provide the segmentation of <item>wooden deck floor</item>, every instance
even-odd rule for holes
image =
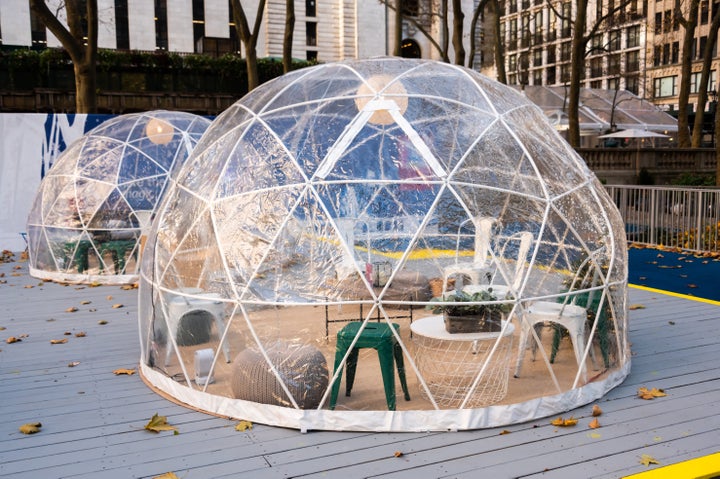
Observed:
[[[653,468],[639,463],[645,453],[664,465],[720,451],[720,307],[710,304],[637,289],[630,290],[631,302],[646,306],[629,312],[634,356],[630,377],[598,403],[604,412],[599,430],[587,429],[591,405],[567,413],[581,419],[576,427],[559,429],[550,424],[550,418],[504,428],[450,433],[375,433],[301,432],[255,424],[251,431],[239,432],[234,429],[236,422],[210,416],[181,407],[153,393],[137,376],[113,375],[115,368],[135,368],[139,357],[136,293],[112,285],[94,288],[45,283],[28,276],[26,263],[0,263],[0,319],[0,460],[0,478],[150,478],[172,471],[180,478],[269,477],[382,477],[403,478],[476,477],[615,478]],[[181,433],[150,433],[143,428],[155,412],[165,416]],[[635,397],[639,386],[663,388],[669,396],[646,402]],[[31,436],[19,433],[20,424],[42,422],[42,431]],[[21,337],[21,342],[6,344],[9,336]],[[51,339],[68,339],[66,344],[50,344]],[[78,312],[64,312],[74,306]]]

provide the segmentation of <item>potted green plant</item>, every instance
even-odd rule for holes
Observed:
[[[508,303],[491,303],[499,301],[491,288],[471,294],[460,291],[455,291],[432,299],[427,308],[437,314],[442,313],[444,316],[445,328],[450,333],[499,332],[502,327],[501,321],[503,313],[509,312],[512,305]]]

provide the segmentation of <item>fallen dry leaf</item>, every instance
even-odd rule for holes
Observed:
[[[79,365],[81,363],[78,361],[74,361],[70,363],[69,362],[68,367],[75,367]]]
[[[72,332],[70,331],[66,331],[65,330],[64,335],[68,336],[72,335]]]
[[[98,323],[100,325],[104,325],[108,324],[108,321],[106,320],[99,320]]]
[[[601,426],[598,419],[596,418],[595,418],[588,424],[589,428],[594,429],[600,428]]]
[[[552,421],[551,420],[551,424],[555,426],[562,427],[566,427],[575,426],[578,422],[578,420],[572,417],[565,419],[561,417],[559,417]]]
[[[6,329],[4,326],[0,326],[0,331],[2,331]]]
[[[68,339],[66,338],[62,338],[64,339],[52,339],[50,342],[50,344],[64,344],[68,342]]]
[[[630,310],[645,309],[645,306],[641,304],[633,304],[627,307]]]
[[[505,429],[500,432],[500,435],[504,435],[509,434],[512,432],[510,431]]]
[[[98,287],[102,286],[102,284],[98,282],[93,282],[88,285],[88,286],[92,288]]]
[[[640,459],[640,463],[646,466],[648,466],[651,464],[660,464],[655,458],[647,454],[642,454],[641,458]]]
[[[84,300],[79,303],[82,305],[92,304],[91,303],[91,301],[89,300]]]
[[[138,283],[132,283],[134,284],[130,284],[122,285],[120,289],[123,290],[130,290],[137,289],[138,287]]]
[[[145,429],[150,431],[158,433],[162,431],[175,431],[176,435],[178,432],[177,428],[168,424],[166,416],[159,416],[156,412],[146,426],[145,424]]]
[[[403,452],[399,451],[395,451],[394,456],[395,457],[402,457],[404,455]]]
[[[152,479],[179,479],[177,475],[175,473],[171,472],[167,472],[159,476],[156,476]]]
[[[97,312],[97,309],[95,308],[91,308],[90,307],[89,312]]]
[[[75,333],[75,337],[85,337],[86,335],[86,333],[82,331]]]
[[[125,307],[121,304],[117,303],[119,304],[115,304],[111,307],[114,309],[117,309]]]
[[[20,338],[13,336],[6,338],[6,343],[11,344],[16,342],[20,342],[21,340]]]
[[[137,371],[134,369],[129,369],[122,368],[112,371],[116,375],[132,375]]]
[[[246,420],[242,420],[238,422],[238,423],[235,427],[236,432],[237,431],[244,431],[250,429],[252,429],[253,426],[251,422]]]
[[[66,309],[65,312],[77,312],[78,310],[78,308],[76,307],[70,307]]]
[[[14,266],[13,268],[14,270],[18,270],[22,269],[22,266],[16,265],[18,266]]]
[[[106,295],[106,299],[109,301],[113,299],[113,296],[112,295],[108,295],[107,297]]]
[[[593,405],[592,412],[592,416],[595,417],[599,416],[603,413],[602,412],[601,408],[597,405]]]
[[[24,287],[25,289],[29,289],[34,288],[34,285],[25,285]]]
[[[640,387],[638,390],[638,397],[647,400],[651,400],[657,397],[664,397],[668,395],[661,389],[653,388],[649,390],[645,387]]]
[[[19,427],[19,431],[24,434],[33,434],[39,432],[42,426],[40,422],[35,422],[37,423],[26,423]]]

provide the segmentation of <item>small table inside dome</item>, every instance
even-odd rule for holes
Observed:
[[[465,404],[466,409],[484,407],[501,401],[507,395],[514,325],[502,320],[503,330],[496,332],[458,333],[449,333],[445,328],[443,315],[433,315],[414,321],[411,325],[415,346],[415,362],[438,406],[455,408],[461,405],[472,388],[479,373],[485,368],[470,397]],[[426,391],[421,387],[422,395],[427,398]],[[497,342],[497,346],[491,358],[490,355]]]

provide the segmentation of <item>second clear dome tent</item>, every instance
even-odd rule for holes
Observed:
[[[210,120],[190,113],[158,110],[117,116],[101,124],[70,145],[60,156],[41,183],[28,219],[27,226],[31,275],[38,277],[70,282],[126,283],[137,281],[139,269],[139,256],[151,219],[171,176],[187,159],[200,138],[210,124]]]
[[[498,426],[554,414],[596,399],[626,378],[630,364],[626,318],[627,259],[623,223],[615,207],[580,157],[557,134],[540,111],[516,91],[465,68],[431,61],[387,58],[316,66],[288,74],[252,91],[213,122],[163,201],[143,259],[140,290],[141,373],[150,384],[188,404],[213,413],[302,429],[437,430]],[[499,331],[452,333],[430,308],[453,293],[493,292],[474,303],[504,306]]]

